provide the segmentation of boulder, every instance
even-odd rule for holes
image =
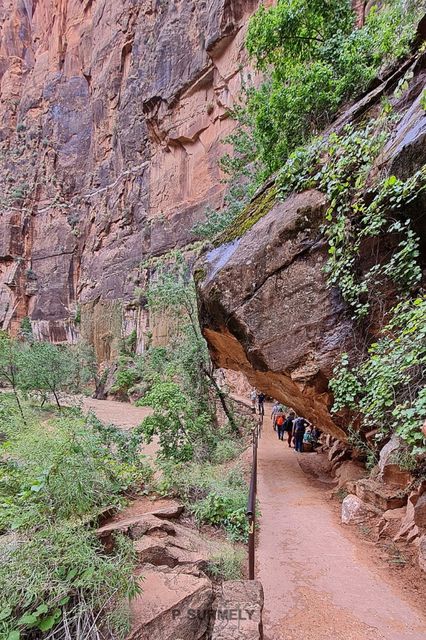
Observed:
[[[387,536],[393,538],[401,528],[401,521],[405,518],[406,512],[406,507],[401,507],[401,508],[385,511],[379,523],[378,528],[379,532],[379,536]]]
[[[213,593],[211,582],[204,576],[199,577],[193,574],[170,570],[157,571],[147,565],[140,570],[143,578],[142,586],[143,592],[130,602],[131,631],[126,640],[199,640],[204,637],[209,624]]]
[[[406,512],[405,516],[401,523],[401,527],[394,537],[395,541],[403,539],[409,541],[413,541],[426,526],[426,494],[422,492],[424,488],[422,484],[417,489],[411,492],[408,498]]]
[[[356,482],[356,494],[361,500],[377,510],[382,512],[401,507],[407,503],[407,496],[402,492],[391,486],[387,486],[380,482],[371,478],[365,478]]]
[[[419,545],[419,555],[418,559],[420,568],[425,572],[426,572],[426,535],[424,535],[420,538]]]
[[[151,511],[152,515],[162,519],[175,519],[179,518],[182,514],[184,510],[184,506],[176,501],[170,501],[169,505],[155,509]]]
[[[353,482],[365,477],[368,473],[364,465],[351,460],[347,460],[342,463],[337,469],[335,474],[338,481],[337,489],[346,488],[348,482]]]
[[[107,547],[111,548],[114,543],[114,533],[119,532],[129,536],[134,542],[134,546],[140,563],[148,563],[154,566],[163,566],[174,567],[178,565],[196,565],[203,568],[215,552],[219,550],[222,545],[212,540],[203,539],[199,534],[192,529],[176,522],[170,523],[151,513],[142,513],[131,518],[119,519],[100,528],[97,533]]]
[[[377,512],[355,495],[350,494],[345,497],[342,503],[341,518],[342,524],[361,524],[367,521],[371,518],[377,515]]]
[[[133,540],[137,540],[146,534],[154,535],[161,537],[173,536],[176,532],[175,525],[161,519],[149,513],[144,513],[130,518],[118,519],[105,525],[97,530],[97,535],[106,542],[112,539],[114,533],[122,533],[129,536]]]
[[[402,489],[406,488],[412,480],[411,474],[407,471],[403,470],[396,464],[389,464],[389,463],[384,466],[383,470],[382,475],[383,482],[387,485],[391,485],[395,487]]]
[[[419,496],[414,506],[414,523],[421,529],[426,529],[426,493]]]
[[[212,541],[207,541],[191,529],[182,525],[175,525],[173,535],[168,535],[160,537],[147,534],[135,541],[134,545],[139,561],[143,563],[149,563],[153,565],[166,565],[170,567],[189,564],[204,568],[214,553],[219,550],[220,545]]]
[[[222,583],[220,592],[213,605],[213,629],[211,640],[259,640],[263,639],[262,626],[262,613],[264,601],[263,590],[261,583],[257,581],[231,581]]]
[[[225,235],[214,242],[216,246],[207,250],[196,263],[195,270],[201,325],[216,366],[244,372],[250,383],[306,417],[323,430],[344,441],[346,434],[328,410],[333,400],[327,384],[342,348],[349,348],[353,336],[351,323],[341,297],[328,287],[323,270],[327,257],[327,245],[321,238],[320,229],[327,206],[326,197],[316,189],[293,195],[283,202],[275,199],[275,188],[267,185],[244,211]]]

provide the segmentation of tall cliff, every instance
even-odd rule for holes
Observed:
[[[23,317],[30,316],[35,336],[55,341],[75,340],[80,332],[95,344],[99,360],[108,359],[115,351],[120,333],[137,329],[141,347],[147,320],[143,311],[132,303],[143,260],[191,242],[191,225],[201,218],[207,204],[219,207],[223,193],[217,160],[224,151],[221,140],[234,126],[227,113],[240,89],[245,66],[244,28],[259,0],[1,0],[0,5],[0,184],[0,327],[16,332]]]

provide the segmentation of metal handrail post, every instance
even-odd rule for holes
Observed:
[[[249,580],[255,580],[255,538],[256,516],[257,477],[257,455],[259,434],[260,434],[263,421],[263,415],[261,415],[253,431],[253,448],[252,469],[248,502],[247,510],[247,514],[249,526],[248,549],[249,559]]]

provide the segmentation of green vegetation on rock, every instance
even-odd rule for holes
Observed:
[[[415,35],[416,25],[425,3],[408,3],[403,0],[389,0],[370,10],[365,25],[359,29],[355,29],[355,17],[349,0],[278,0],[275,6],[265,9],[262,5],[250,21],[247,43],[249,53],[261,71],[267,75],[261,87],[250,89],[247,105],[247,116],[252,125],[254,140],[262,161],[272,171],[279,169],[290,153],[298,146],[306,143],[330,124],[340,105],[366,88],[375,77],[407,53]]]
[[[272,208],[275,202],[277,191],[274,186],[270,186],[250,202],[232,222],[224,232],[215,239],[215,245],[218,246],[225,243],[234,241],[243,235],[253,227],[257,221],[264,217]]]
[[[246,513],[248,494],[248,487],[243,468],[238,465],[225,472],[222,465],[196,462],[175,464],[168,462],[163,465],[163,477],[162,490],[167,493],[172,491],[182,499],[190,512],[194,515],[199,524],[206,524],[224,527],[230,541],[246,541],[248,534],[248,524]]]
[[[344,354],[340,363],[335,370],[335,377],[330,384],[335,397],[334,410],[338,411],[345,407],[349,407],[354,415],[354,421],[359,424],[364,431],[376,428],[378,432],[376,438],[378,442],[395,432],[410,446],[411,456],[426,452],[420,427],[426,416],[426,298],[422,296],[406,302],[399,303],[393,310],[390,320],[382,329],[376,341],[369,346],[367,354],[359,364],[351,366],[349,356]]]

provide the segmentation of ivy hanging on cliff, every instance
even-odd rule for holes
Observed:
[[[426,416],[426,297],[422,296],[410,301],[398,304],[394,309],[389,323],[383,328],[377,341],[370,345],[366,359],[357,366],[351,366],[348,354],[343,355],[341,361],[334,371],[335,376],[330,385],[334,395],[334,412],[347,407],[352,411],[355,420],[363,430],[378,429],[377,439],[380,440],[395,431],[410,446],[414,455],[426,452],[426,444],[420,428]]]
[[[419,240],[414,230],[407,208],[426,188],[426,166],[422,167],[405,181],[392,175],[380,180],[370,181],[370,186],[366,188],[366,182],[373,163],[389,135],[388,120],[384,118],[371,122],[363,128],[345,127],[341,135],[334,133],[325,140],[316,142],[305,149],[292,154],[279,174],[277,180],[281,197],[286,197],[288,193],[314,187],[320,189],[327,197],[329,204],[322,230],[328,242],[328,259],[325,269],[330,286],[338,286],[355,319],[365,317],[371,309],[371,304],[385,283],[391,281],[400,294],[406,296],[415,291],[421,280],[421,270],[419,262]],[[376,250],[370,250],[371,266],[362,268],[361,261],[362,248],[369,239],[377,239]],[[384,236],[393,241],[393,248],[382,255],[378,249]]]

